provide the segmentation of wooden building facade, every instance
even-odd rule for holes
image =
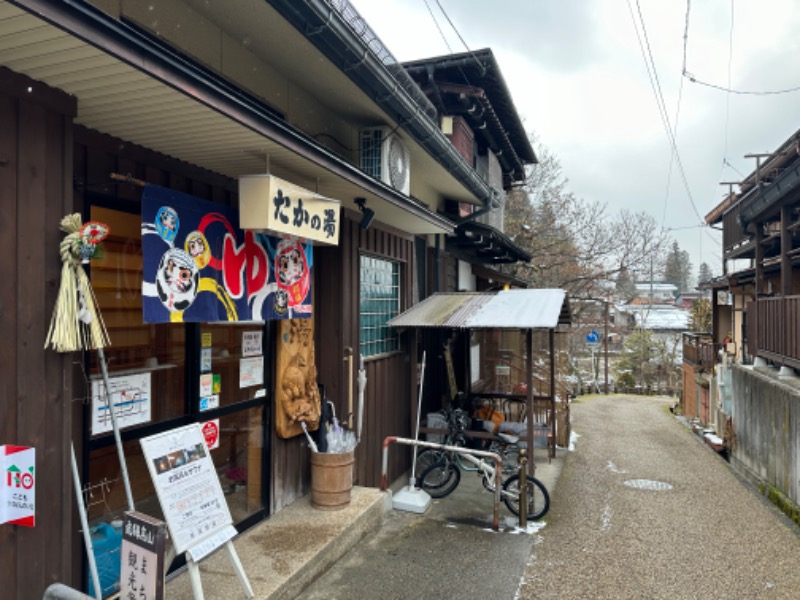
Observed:
[[[142,183],[156,185],[222,207],[237,208],[241,176],[267,172],[341,203],[337,245],[315,245],[312,271],[314,356],[317,378],[340,419],[354,418],[349,397],[361,358],[367,375],[362,438],[356,452],[355,482],[363,486],[379,485],[382,440],[388,435],[411,435],[418,369],[417,338],[382,327],[384,321],[432,293],[459,288],[459,262],[471,254],[448,255],[446,238],[457,230],[458,206],[502,210],[502,191],[525,175],[521,172],[479,176],[439,127],[440,110],[376,48],[374,40],[353,34],[363,23],[349,4],[324,0],[239,2],[249,11],[228,13],[222,5],[180,0],[157,6],[154,16],[142,5],[114,0],[59,2],[1,0],[0,25],[7,34],[0,41],[0,245],[0,307],[0,407],[0,443],[36,448],[37,499],[35,528],[0,525],[0,586],[13,597],[40,597],[49,583],[60,582],[86,589],[86,565],[70,458],[74,447],[90,523],[115,520],[127,507],[113,435],[93,430],[92,401],[100,371],[96,352],[59,353],[43,348],[61,277],[59,220],[72,213],[110,225],[105,256],[86,266],[112,341],[106,352],[109,376],[146,377],[152,392],[152,418],[122,431],[122,440],[137,510],[159,512],[139,442],[145,436],[212,419],[220,422],[220,447],[211,452],[237,528],[242,531],[310,492],[310,452],[304,436],[280,437],[275,426],[276,351],[282,334],[278,322],[146,324],[142,320]],[[398,135],[406,147],[407,187],[364,169],[359,145],[363,132],[378,127]],[[263,385],[245,388],[236,384],[245,330],[263,335]],[[200,378],[206,347],[222,383],[217,406],[202,408]],[[391,458],[389,477],[398,478],[409,468],[411,456],[397,451]],[[473,148],[482,162],[497,165],[494,148],[477,138]],[[527,141],[518,143],[521,165],[536,161]],[[507,122],[518,138],[519,117],[513,113]],[[504,258],[514,244],[500,239]],[[473,257],[496,244],[474,246]],[[374,308],[388,297],[392,309]],[[315,24],[322,33],[306,35]],[[365,206],[375,219],[366,223]]]

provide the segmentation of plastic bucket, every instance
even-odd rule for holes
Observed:
[[[353,478],[354,450],[346,453],[324,453],[312,452],[311,459],[311,504],[316,508],[324,510],[338,510],[350,504]]]

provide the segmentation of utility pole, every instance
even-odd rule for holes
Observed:
[[[604,382],[605,386],[605,394],[609,395],[608,362],[608,332],[609,310],[609,300],[604,301],[605,306],[604,325],[604,372],[605,378]]]

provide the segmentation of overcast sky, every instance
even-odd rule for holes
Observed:
[[[743,155],[773,151],[800,128],[800,92],[763,94],[800,86],[800,3],[795,0],[699,0],[689,2],[685,68],[697,81],[682,77],[687,13],[687,0],[476,0],[350,0],[399,62],[491,47],[525,125],[559,159],[570,191],[580,198],[606,203],[610,215],[625,209],[650,213],[690,255],[695,274],[701,262],[707,262],[717,275],[721,272],[721,234],[701,225],[706,214],[722,200],[728,189],[718,182],[738,182],[755,169],[755,159]],[[675,134],[680,162],[674,158],[654,85],[660,89],[664,109]],[[760,92],[753,94],[727,92],[703,83],[740,92]],[[651,55],[655,72],[646,67]]]

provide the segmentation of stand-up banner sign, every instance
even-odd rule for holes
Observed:
[[[34,527],[35,523],[35,448],[11,445],[0,445],[0,511],[0,523],[6,523],[21,526]]]
[[[141,445],[174,546],[177,553],[190,552],[196,562],[237,535],[236,530],[201,428],[200,424],[193,424],[141,439]]]

